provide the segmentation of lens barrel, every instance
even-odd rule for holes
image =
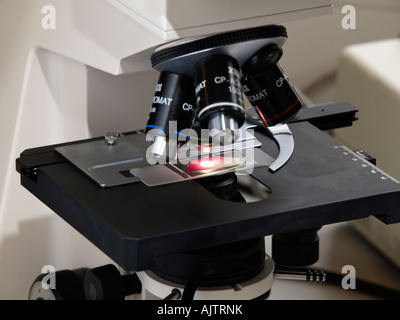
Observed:
[[[251,104],[255,109],[260,117],[265,126],[273,126],[277,124],[284,123],[294,117],[301,108],[302,104],[300,99],[296,91],[283,71],[278,62],[282,55],[282,50],[275,46],[267,46],[259,51],[242,66],[243,77],[242,81],[243,87],[243,91]]]
[[[152,146],[152,153],[156,155],[165,155],[167,144],[167,139],[175,137],[180,134],[182,130],[191,128],[193,120],[196,114],[196,107],[193,89],[193,78],[173,73],[165,72],[161,72],[157,83],[149,116],[146,127],[145,134],[155,135],[154,143]]]
[[[233,142],[236,138],[237,130],[243,125],[245,118],[243,95],[240,70],[238,62],[234,58],[224,55],[215,55],[202,59],[195,65],[194,74],[196,101],[198,109],[198,117],[202,128],[209,128],[211,138],[221,144],[228,144]]]
[[[222,145],[231,144],[238,138],[239,130],[245,120],[243,92],[257,113],[265,126],[273,126],[288,121],[295,116],[302,106],[299,96],[282,69],[278,63],[282,55],[282,49],[275,45],[268,45],[260,50],[240,67],[238,61],[229,55],[219,54],[205,57],[195,63],[193,67],[193,77],[162,71],[157,84],[145,133],[155,136],[151,151],[156,156],[166,155],[167,151],[167,140],[176,135],[182,135],[181,130],[193,128],[193,120],[198,121],[202,129],[208,129],[211,143]]]

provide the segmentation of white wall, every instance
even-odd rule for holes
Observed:
[[[334,13],[330,15],[317,17],[306,20],[296,21],[284,24],[287,28],[289,37],[284,47],[284,54],[281,64],[293,83],[318,103],[334,101],[334,84],[340,53],[348,45],[376,40],[396,37],[400,36],[400,1],[394,0],[333,0]],[[356,30],[343,30],[342,25],[342,19],[346,16],[340,12],[345,5],[353,5],[356,10]]]
[[[57,30],[43,30],[41,23],[44,16],[40,9],[49,2],[45,0],[1,0],[0,5],[0,106],[1,110],[0,125],[1,146],[0,169],[0,299],[26,299],[32,282],[44,265],[52,265],[59,269],[100,265],[109,259],[19,184],[19,175],[15,169],[15,161],[25,149],[102,135],[111,130],[128,131],[143,128],[157,75],[153,70],[140,72],[135,75],[119,75],[121,58],[155,45],[161,40],[104,1],[92,0],[63,0],[51,1],[57,8]],[[139,41],[122,41],[116,36],[117,30],[124,40],[139,31],[144,37]],[[91,15],[89,9],[95,9],[96,13]],[[98,120],[101,112],[103,121]],[[107,23],[108,19],[114,23]]]

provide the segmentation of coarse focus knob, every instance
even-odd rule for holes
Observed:
[[[136,273],[122,276],[118,270],[113,264],[107,265],[91,269],[86,272],[84,279],[84,289],[86,300],[122,300],[129,295],[141,293],[142,287],[141,283]]]
[[[319,255],[319,239],[317,231],[321,228],[315,228],[308,230],[276,235],[272,236],[272,257],[275,263],[279,265],[293,267],[308,266],[318,261]]]
[[[89,269],[83,268],[82,269],[70,270],[63,270],[51,273],[40,274],[34,281],[30,289],[28,300],[84,300],[85,298],[83,286],[83,279],[85,272]],[[48,283],[49,279],[53,279],[54,283]]]

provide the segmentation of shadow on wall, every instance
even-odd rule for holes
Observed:
[[[127,132],[137,130],[144,129],[146,124],[152,101],[156,84],[158,79],[158,72],[152,70],[131,74],[126,74],[115,76],[93,68],[87,67],[87,114],[89,130],[92,136],[102,136],[107,132],[111,131],[120,132]]]
[[[98,249],[86,239],[78,233],[64,221],[54,213],[50,213],[51,215],[21,222],[18,226],[18,233],[7,235],[3,237],[0,247],[0,255],[1,259],[0,264],[1,283],[0,290],[0,300],[24,300],[28,299],[30,287],[38,275],[40,275],[43,267],[48,265],[53,266],[58,271],[66,269],[76,269],[84,267],[90,268],[113,262]]]
[[[1,242],[0,251],[1,262],[0,263],[1,284],[0,291],[0,299],[16,299],[20,300],[29,298],[28,297],[30,287],[34,280],[41,272],[43,266],[52,263],[56,257],[52,254],[53,250],[42,250],[53,245],[54,239],[53,231],[56,217],[50,216],[23,222],[19,224],[19,232],[4,237]]]

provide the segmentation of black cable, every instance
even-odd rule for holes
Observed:
[[[378,285],[367,281],[355,278],[355,289],[362,292],[384,299],[389,300],[400,300],[400,291],[395,290]],[[342,280],[344,276],[343,274],[338,274],[331,272],[327,271],[323,271],[326,275],[326,282],[337,285],[342,286]]]
[[[192,301],[194,298],[195,293],[198,287],[198,281],[195,279],[189,279],[186,284],[182,295],[182,299],[180,300],[187,301]]]
[[[276,266],[275,270],[275,274],[284,279],[286,274],[286,279],[301,280],[309,282],[329,283],[335,285],[342,287],[342,280],[344,275],[320,269],[308,268],[289,268],[281,266]],[[356,278],[355,281],[355,289],[362,292],[375,296],[382,299],[391,300],[400,300],[400,291],[384,287],[380,285]],[[317,275],[318,277],[314,276]]]
[[[163,299],[164,300],[179,300],[182,296],[181,291],[178,289],[176,288],[172,290],[170,294]]]
[[[267,291],[261,295],[257,297],[252,299],[252,300],[256,301],[257,300],[266,300],[268,299],[271,292],[271,289]]]

